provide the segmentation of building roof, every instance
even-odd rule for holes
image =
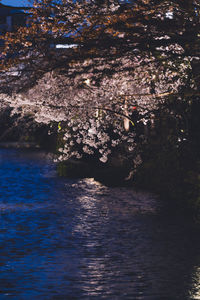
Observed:
[[[18,14],[25,14],[24,10],[26,10],[29,8],[25,7],[19,7],[9,6],[1,4],[0,5],[0,16],[10,16]]]

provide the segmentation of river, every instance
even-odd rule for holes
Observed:
[[[98,299],[119,300],[173,300],[200,299],[200,241],[198,232],[181,218],[164,214],[160,205],[160,200],[151,194],[127,188],[115,188],[107,187],[91,179],[72,180],[57,177],[54,163],[44,154],[40,152],[0,149],[0,299],[35,300],[57,299],[72,300]]]

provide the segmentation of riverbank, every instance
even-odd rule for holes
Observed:
[[[41,149],[40,145],[36,143],[32,142],[0,142],[0,148],[13,149],[32,149],[30,150],[37,149]]]
[[[59,162],[57,166],[58,174],[65,177],[72,178],[93,178],[98,181],[108,186],[130,186],[133,184],[128,180],[126,180],[129,174],[129,170],[127,166],[119,165],[118,166],[109,164],[105,164],[98,162],[91,162],[89,161],[69,159],[68,161]]]

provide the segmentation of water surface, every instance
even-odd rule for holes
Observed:
[[[108,188],[91,179],[71,180],[57,177],[54,163],[42,153],[8,149],[0,151],[0,299],[15,299],[19,300],[38,299],[44,300],[49,299],[84,299],[132,300],[146,299],[150,300],[200,299],[200,243],[198,233],[183,220],[161,213],[159,200],[154,196],[144,192],[139,192],[126,188]]]

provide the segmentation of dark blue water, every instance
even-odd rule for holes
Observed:
[[[36,299],[107,299],[111,300],[142,299],[156,300],[193,299],[200,299],[200,246],[199,235],[183,220],[178,220],[174,217],[166,216],[158,209],[159,200],[149,194],[135,191],[125,188],[108,188],[90,179],[78,180],[70,180],[58,178],[55,171],[55,167],[51,160],[41,153],[35,152],[25,152],[14,150],[0,150],[0,299],[17,299],[21,300]]]

